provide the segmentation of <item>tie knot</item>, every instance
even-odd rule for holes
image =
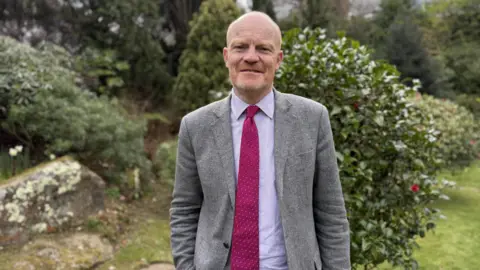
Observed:
[[[253,118],[257,112],[258,112],[260,108],[259,107],[255,105],[250,105],[252,106],[247,107],[247,116],[245,117],[249,118]]]

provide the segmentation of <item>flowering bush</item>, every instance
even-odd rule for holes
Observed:
[[[438,182],[434,175],[441,163],[435,151],[436,134],[429,117],[411,103],[407,97],[414,95],[419,85],[417,80],[413,89],[398,82],[399,73],[395,68],[385,63],[372,61],[368,50],[357,42],[343,37],[328,41],[324,31],[320,29],[306,29],[302,30],[294,29],[285,34],[284,44],[285,59],[277,74],[276,86],[280,91],[294,93],[321,102],[329,109],[341,178],[351,229],[351,257],[353,266],[371,269],[385,261],[410,268],[417,264],[412,255],[416,237],[423,237],[427,230],[434,228],[438,210],[430,208],[430,203],[440,197],[447,198],[441,192],[447,182]]]
[[[448,166],[455,167],[462,167],[467,165],[478,157],[480,150],[480,123],[469,110],[462,106],[460,106],[453,102],[448,100],[441,100],[427,95],[419,96],[415,100],[416,105],[426,114],[430,115],[433,119],[434,128],[439,131],[438,138],[438,150]]]

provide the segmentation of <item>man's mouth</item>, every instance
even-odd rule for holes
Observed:
[[[264,73],[262,72],[257,70],[249,69],[244,69],[240,71],[242,72],[246,72],[259,73]]]

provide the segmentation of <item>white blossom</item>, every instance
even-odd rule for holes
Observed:
[[[18,145],[14,148],[19,152],[22,152],[23,148],[23,146],[22,145]]]
[[[18,150],[14,148],[10,148],[9,150],[9,154],[11,157],[15,157],[18,153]]]

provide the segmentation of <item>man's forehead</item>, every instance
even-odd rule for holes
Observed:
[[[256,43],[254,44],[261,43],[269,43],[276,46],[280,46],[281,40],[280,42],[281,37],[277,37],[277,34],[274,28],[269,27],[259,26],[245,24],[241,25],[237,25],[231,28],[229,33],[227,39],[230,44],[234,42],[243,42]]]
[[[241,27],[240,25],[240,27],[232,29],[231,34],[231,38],[234,39],[269,39],[273,40],[276,36],[275,32],[272,30],[267,28],[259,27],[255,28],[247,27]]]

